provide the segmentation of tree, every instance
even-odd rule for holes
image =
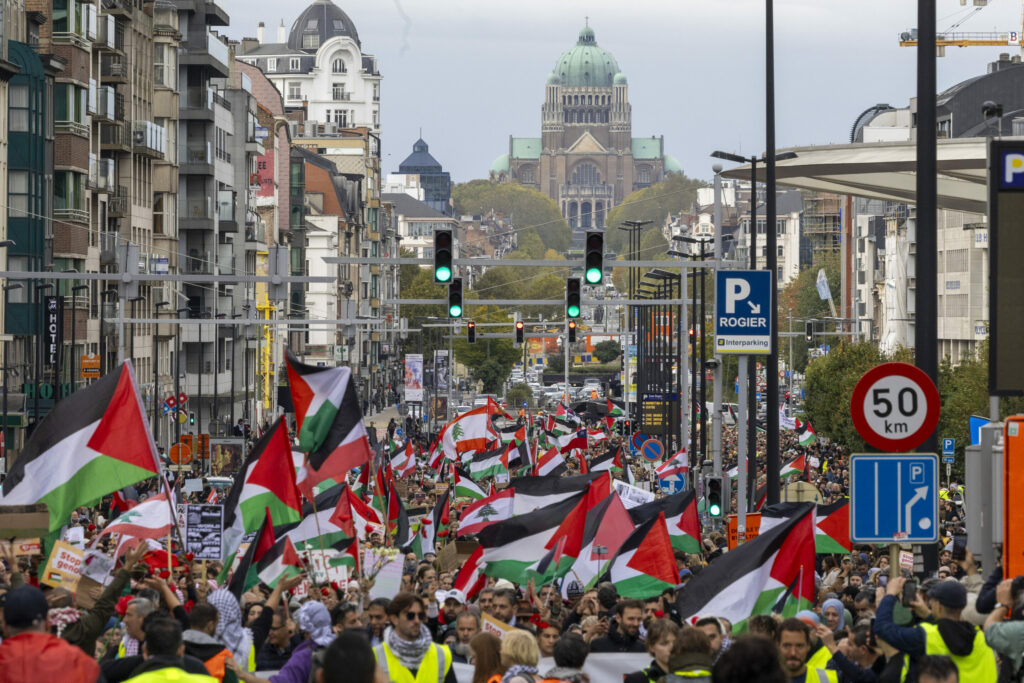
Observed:
[[[506,394],[505,398],[510,410],[521,408],[525,403],[527,407],[534,408],[534,399],[532,390],[526,383],[517,383],[510,388]]]
[[[606,223],[611,228],[615,228],[627,220],[648,220],[652,223],[642,229],[644,237],[651,230],[660,231],[668,215],[690,210],[697,200],[697,189],[708,185],[705,181],[689,178],[682,173],[668,175],[663,181],[629,195],[617,206],[609,212]],[[615,229],[609,229],[606,233],[606,247],[611,251],[618,254],[624,253],[628,250],[627,232]]]
[[[472,370],[474,378],[480,381],[483,385],[483,393],[497,394],[509,372],[511,364],[506,365],[493,358],[487,358],[474,369]]]
[[[560,373],[564,372],[564,354],[558,353],[560,354],[548,355],[547,359],[546,371],[553,373]]]
[[[613,340],[606,340],[595,345],[594,352],[598,359],[602,363],[609,363],[618,358],[622,350],[620,344]]]
[[[545,247],[561,252],[567,251],[571,241],[571,232],[556,203],[545,195],[533,189],[514,182],[499,183],[488,180],[475,180],[456,186],[451,195],[458,215],[475,215],[485,213],[493,209],[509,217],[517,229],[530,228],[540,239]]]
[[[540,237],[535,230],[528,229],[520,233],[517,240],[517,249],[510,254],[510,258],[529,259],[540,259],[544,258],[546,248]]]

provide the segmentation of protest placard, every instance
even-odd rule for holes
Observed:
[[[81,573],[84,556],[84,552],[64,541],[56,541],[46,566],[39,579],[40,583],[54,587],[63,587],[72,592],[76,592],[78,583]]]
[[[187,505],[185,532],[186,553],[192,554],[195,560],[203,560],[220,561],[222,557],[223,529],[223,506],[219,505],[197,504]]]

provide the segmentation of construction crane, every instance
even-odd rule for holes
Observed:
[[[945,56],[945,47],[993,46],[998,47],[1022,47],[1022,35],[1024,35],[1024,7],[1022,7],[1022,29],[999,32],[960,32],[955,30],[979,11],[988,5],[988,0],[972,0],[975,10],[954,24],[945,31],[936,34],[937,57]],[[918,31],[915,27],[901,33],[899,37],[899,45],[902,47],[917,46]],[[965,5],[969,0],[961,0],[961,4]]]

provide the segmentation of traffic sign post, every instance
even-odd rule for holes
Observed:
[[[721,271],[716,272],[715,335],[715,352],[721,354],[770,354],[772,347],[771,324],[773,312],[771,301],[771,273],[767,271]]]
[[[659,478],[659,485],[663,493],[667,495],[672,495],[681,492],[686,487],[686,480],[685,475],[674,475],[664,478]]]
[[[861,437],[872,446],[882,451],[907,452],[921,445],[935,430],[939,421],[940,401],[938,391],[931,379],[921,369],[906,363],[893,362],[876,366],[863,375],[855,387],[851,397],[850,409],[853,423]]]
[[[639,450],[642,456],[647,460],[653,462],[657,462],[663,457],[665,452],[664,447],[657,439],[652,438],[643,442]]]
[[[942,438],[942,461],[945,465],[947,483],[951,477],[951,467],[955,460],[955,438]]]
[[[850,459],[850,538],[853,543],[924,543],[935,542],[939,539],[938,510],[938,455],[921,453],[899,454],[886,453],[882,454],[853,454]]]

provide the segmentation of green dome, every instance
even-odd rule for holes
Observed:
[[[613,54],[597,46],[594,32],[588,25],[580,31],[577,44],[560,56],[555,65],[554,72],[560,79],[563,86],[576,87],[609,87],[613,85],[613,80],[620,71]]]
[[[683,170],[681,165],[675,157],[666,154],[663,158],[663,166],[665,173],[675,173],[682,174]]]
[[[562,82],[559,77],[556,73],[552,72],[549,76],[547,80],[547,85],[558,85]]]
[[[490,168],[490,172],[495,174],[502,173],[508,173],[510,167],[509,162],[509,154],[503,154],[496,158]]]
[[[613,84],[627,84],[627,80],[626,76],[621,72],[619,72],[614,75],[613,80]]]

